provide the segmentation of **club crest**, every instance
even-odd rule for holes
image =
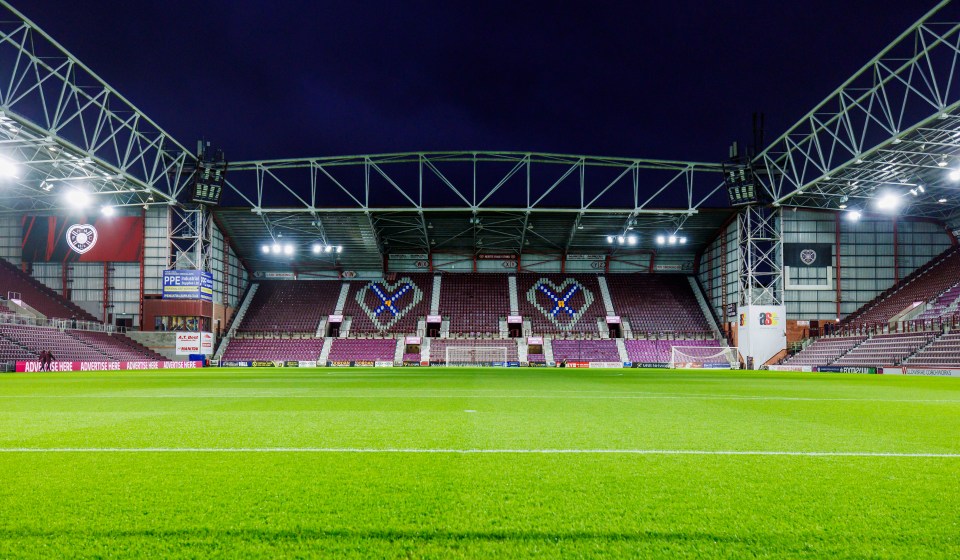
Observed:
[[[800,256],[801,261],[806,265],[812,265],[817,259],[817,254],[815,250],[809,249],[805,249],[801,251]]]
[[[547,279],[542,278],[533,284],[526,294],[527,300],[556,326],[561,330],[570,330],[582,317],[585,312],[594,301],[594,296],[591,291],[575,280],[570,278],[565,279],[559,286]]]
[[[98,238],[98,234],[96,228],[89,224],[76,224],[69,227],[66,233],[66,241],[71,250],[81,255],[91,250],[95,245]]]
[[[360,307],[378,329],[382,331],[389,329],[395,324],[423,299],[423,293],[409,278],[400,278],[396,283],[389,283],[382,281],[372,281],[365,284],[356,294],[356,301]]]

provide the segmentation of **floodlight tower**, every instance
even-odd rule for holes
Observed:
[[[724,165],[725,184],[731,206],[741,209],[737,217],[738,247],[737,259],[738,281],[738,346],[745,364],[760,366],[786,348],[786,315],[783,286],[782,213],[780,207],[771,205],[759,171],[754,168],[750,158],[740,159],[735,143],[731,148],[731,163]]]

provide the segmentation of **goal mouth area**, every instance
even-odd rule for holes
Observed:
[[[740,369],[738,347],[720,346],[722,347],[712,346],[708,347],[702,346],[672,346],[669,367],[677,369]]]
[[[503,346],[446,346],[443,365],[450,367],[505,367],[509,365],[507,354],[507,347]]]

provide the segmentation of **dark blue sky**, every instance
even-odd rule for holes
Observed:
[[[230,160],[430,150],[471,149],[541,151],[708,161],[724,160],[730,140],[749,140],[751,112],[766,111],[768,140],[780,134],[931,7],[933,2],[824,1],[765,2],[547,3],[438,2],[182,1],[13,0],[13,4],[189,148],[202,136],[224,147]]]

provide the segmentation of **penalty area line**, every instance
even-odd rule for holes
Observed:
[[[221,448],[217,447],[144,447],[140,448],[96,447],[20,448],[0,448],[0,453],[13,454],[73,453],[78,454],[111,453],[119,454],[152,453],[221,453],[234,454],[253,453],[352,454],[417,454],[480,455],[486,454],[517,455],[632,455],[665,456],[694,455],[703,456],[815,457],[890,458],[921,458],[960,459],[960,453],[820,451],[710,450],[632,449],[446,449],[390,448],[260,447]]]

